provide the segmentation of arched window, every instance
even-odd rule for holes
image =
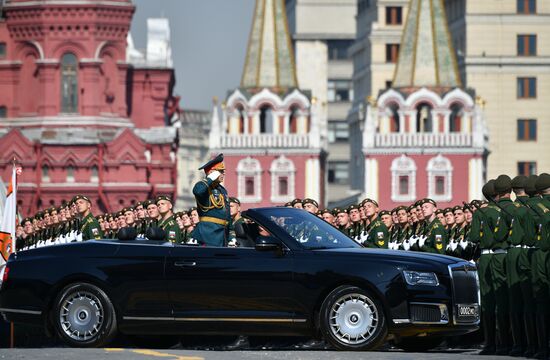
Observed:
[[[439,155],[429,160],[427,165],[428,181],[428,197],[433,199],[436,201],[452,201],[452,176],[453,168],[450,160],[440,154]]]
[[[288,129],[288,133],[292,134],[296,134],[297,132],[298,126],[297,121],[298,123],[298,114],[299,108],[295,105],[293,105],[290,109]]]
[[[421,103],[416,107],[417,113],[417,132],[422,133],[420,132],[425,132],[429,133],[433,131],[432,106],[426,103]]]
[[[42,168],[42,181],[45,182],[49,182],[50,180],[49,171],[49,167],[47,165],[43,165]]]
[[[272,133],[275,119],[273,112],[273,110],[269,105],[265,105],[260,108],[260,133]]]
[[[7,116],[7,107],[5,106],[0,106],[0,118],[6,118]]]
[[[99,181],[98,172],[98,167],[95,165],[94,164],[91,168],[91,172],[90,181],[93,183],[97,183]]]
[[[276,203],[282,203],[287,202],[295,198],[295,173],[296,171],[295,166],[292,160],[287,158],[283,155],[282,155],[273,161],[270,168],[271,180],[271,202]]]
[[[67,168],[67,173],[66,182],[73,182],[75,181],[74,172],[74,166],[70,165]]]
[[[397,104],[392,103],[388,108],[389,112],[390,112],[389,119],[390,122],[389,131],[393,133],[401,131],[400,130],[400,125],[399,108]]]
[[[77,70],[78,62],[76,56],[70,52],[63,55],[61,62],[61,111],[65,113],[78,113],[78,75]]]
[[[243,134],[247,131],[245,123],[246,119],[246,118],[243,106],[240,104],[238,105],[237,105],[236,109],[238,113],[238,122],[239,120],[238,127],[238,132],[239,134]]]
[[[259,160],[248,157],[239,161],[237,167],[238,197],[242,202],[253,203],[261,202],[262,198],[261,189],[261,177],[262,169]]]
[[[455,103],[451,106],[451,113],[449,119],[449,131],[452,132],[460,132],[461,130],[461,123],[463,115],[464,110],[462,105]]]
[[[391,200],[397,202],[404,202],[416,200],[416,172],[417,168],[413,159],[405,155],[401,155],[400,157],[394,159],[391,166],[392,178],[392,189]]]

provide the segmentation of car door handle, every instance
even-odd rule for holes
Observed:
[[[176,261],[174,264],[175,266],[180,267],[191,267],[196,266],[196,262],[194,261]]]

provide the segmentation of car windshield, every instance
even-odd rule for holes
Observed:
[[[311,250],[333,248],[346,248],[361,247],[361,246],[329,224],[316,216],[304,210],[284,208],[272,208],[270,209],[262,209],[262,214],[272,221],[275,224],[286,231],[287,233],[304,247]]]

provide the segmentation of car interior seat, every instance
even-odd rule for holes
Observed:
[[[124,241],[135,240],[137,236],[137,232],[135,228],[131,226],[127,227],[124,227],[118,230],[117,235],[118,240]]]
[[[166,239],[166,233],[162,228],[156,227],[149,227],[146,231],[145,235],[147,239],[152,240],[161,241]]]
[[[238,222],[234,224],[234,228],[237,242],[239,247],[255,247],[255,239],[257,235],[257,224],[248,224],[244,222]],[[255,227],[256,231],[253,231]]]

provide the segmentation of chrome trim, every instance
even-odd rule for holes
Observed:
[[[439,303],[417,302],[410,302],[409,305],[422,305],[435,306],[439,307],[440,311],[440,321],[436,322],[426,321],[417,321],[411,320],[412,325],[413,324],[448,324],[449,322],[449,315],[447,305]]]
[[[300,319],[278,318],[207,318],[183,317],[179,318],[173,317],[144,317],[128,316],[124,316],[123,320],[153,321],[178,321],[201,322],[223,321],[228,322],[261,322],[284,323],[303,323],[307,322],[307,319]]]
[[[407,324],[411,323],[411,320],[409,319],[393,319],[393,323],[396,324]]]
[[[478,320],[474,322],[458,322],[457,317],[457,310],[455,302],[455,292],[453,272],[453,268],[461,268],[468,269],[468,271],[474,271],[475,273],[477,289],[477,304],[476,304],[481,311],[481,300],[480,289],[479,274],[475,265],[470,263],[466,263],[462,262],[448,265],[448,269],[450,277],[451,282],[452,298],[453,320],[453,325],[480,325],[480,316],[478,316]]]
[[[0,312],[20,313],[22,314],[41,315],[42,311],[37,311],[18,309],[4,308],[0,308]]]

